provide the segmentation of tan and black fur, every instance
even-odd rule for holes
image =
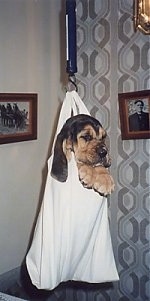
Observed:
[[[64,183],[67,179],[68,175],[68,162],[71,158],[71,153],[74,152],[76,162],[78,168],[79,178],[84,187],[88,188],[92,188],[96,191],[103,195],[107,195],[111,193],[114,189],[114,182],[107,168],[111,165],[111,161],[108,152],[105,142],[106,132],[98,120],[88,115],[83,114],[79,114],[68,119],[61,130],[56,139],[54,150],[54,154],[52,166],[51,175],[59,181]]]

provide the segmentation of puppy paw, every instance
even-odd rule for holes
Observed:
[[[93,186],[93,171],[92,167],[85,165],[80,165],[78,169],[79,173],[79,179],[84,187],[87,188],[92,188]]]
[[[82,184],[85,188],[91,188],[93,189],[102,195],[106,196],[110,194],[114,191],[115,186],[114,181],[112,177],[109,173],[107,169],[101,166],[94,167],[86,165],[78,165],[79,177],[80,180]]]
[[[93,187],[94,190],[98,192],[102,195],[106,196],[111,194],[114,190],[115,186],[114,181],[111,175],[106,173],[104,174],[99,174],[99,173],[95,175],[95,179]]]

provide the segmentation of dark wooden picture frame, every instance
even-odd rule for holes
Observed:
[[[18,142],[37,139],[37,94],[25,93],[0,93],[0,144],[2,144]]]
[[[121,135],[123,140],[136,139],[149,139],[150,137],[150,90],[144,90],[140,91],[123,93],[118,94],[119,106],[120,121],[121,129]]]

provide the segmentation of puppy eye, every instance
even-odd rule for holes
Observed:
[[[91,141],[93,139],[91,135],[84,135],[86,136],[81,136],[81,138],[82,138],[86,141]]]

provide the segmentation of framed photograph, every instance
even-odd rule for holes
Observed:
[[[37,94],[33,94],[29,93],[28,94],[22,93],[0,93],[0,144],[2,144],[18,142],[37,139]]]
[[[126,93],[122,93],[118,94],[119,106],[120,119],[121,131],[122,138],[123,140],[136,139],[149,139],[150,137],[150,90],[145,90],[141,91],[131,92]]]

